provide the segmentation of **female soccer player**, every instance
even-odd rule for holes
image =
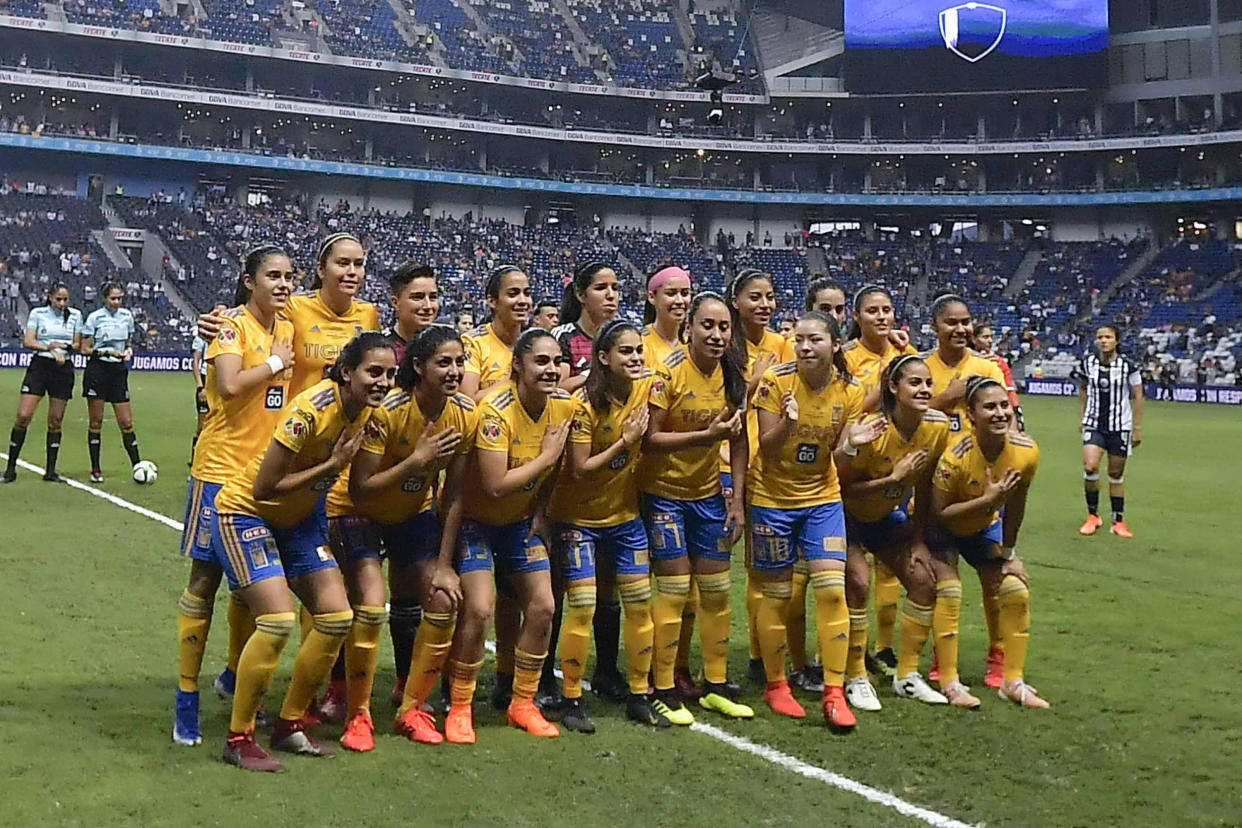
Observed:
[[[80,347],[82,318],[81,312],[69,306],[69,288],[62,283],[55,283],[48,289],[46,306],[32,310],[28,318],[22,346],[35,352],[22,382],[17,413],[10,437],[7,466],[0,482],[9,483],[15,481],[18,460],[26,435],[26,431],[41,399],[46,394],[49,398],[47,425],[45,482],[63,482],[56,470],[65,407],[73,392],[74,374],[71,356]]]
[[[272,680],[295,619],[292,591],[313,616],[313,626],[302,642],[280,714],[271,731],[272,748],[310,756],[332,756],[334,751],[309,736],[302,721],[317,686],[327,677],[353,621],[349,596],[334,557],[329,552],[324,503],[326,493],[355,455],[370,430],[370,418],[391,387],[396,368],[393,350],[379,332],[361,332],[346,344],[328,378],[299,395],[283,413],[264,452],[252,458],[241,473],[235,473],[217,495],[211,533],[212,551],[228,577],[229,585],[255,617],[255,628],[241,653],[228,735],[222,759],[247,770],[280,772],[284,768],[254,741],[255,715]]]
[[[208,368],[206,357],[209,342],[196,334],[192,340],[191,349],[191,371],[195,380],[196,431],[192,439],[191,458],[191,466],[194,451],[205,423],[209,408],[207,400],[206,387]],[[208,315],[217,317],[229,307],[223,302],[214,305]]]
[[[861,423],[863,393],[851,378],[840,353],[841,332],[832,317],[813,311],[802,316],[795,329],[796,361],[767,369],[754,399],[759,421],[759,448],[747,477],[749,529],[753,537],[753,567],[761,586],[758,630],[766,678],[765,701],[778,714],[804,719],[806,712],[793,697],[785,674],[786,620],[795,561],[805,560],[816,600],[818,633],[824,674],[823,713],[830,727],[849,728],[857,724],[844,698],[843,680],[848,644],[849,617],[845,602],[845,522],[833,454],[844,433],[845,450],[874,439],[884,427],[881,418]]]
[[[731,315],[726,301],[718,294],[707,292],[696,295],[688,310],[685,346],[673,351],[657,371],[650,400],[650,420],[644,442],[639,484],[656,577],[654,652],[655,709],[674,724],[689,725],[695,721],[674,687],[675,644],[678,639],[692,571],[700,592],[699,622],[706,683],[699,705],[735,718],[753,718],[753,710],[736,702],[737,688],[727,682],[727,655],[732,612],[729,599],[731,550],[744,525],[743,500],[748,449],[743,411],[746,391],[741,355],[731,347]],[[726,504],[721,485],[719,444],[727,440],[731,444],[738,476],[731,499]]]
[[[596,261],[587,263],[576,270],[570,282],[566,284],[559,314],[560,325],[551,331],[561,345],[564,358],[565,377],[561,386],[570,393],[583,385],[591,363],[594,339],[599,330],[613,318],[618,310],[620,289],[617,274],[611,265]]]
[[[111,403],[122,435],[122,441],[132,466],[140,461],[129,398],[127,361],[132,357],[131,340],[135,330],[133,314],[121,305],[124,299],[124,289],[117,283],[106,283],[99,289],[106,305],[88,315],[82,329],[81,351],[89,359],[83,375],[83,393],[87,400],[88,412],[88,447],[91,464],[91,483],[103,483],[100,460],[102,427],[106,403]]]
[[[347,484],[353,515],[337,519],[350,563],[345,569],[347,583],[351,585],[350,568],[368,572],[365,581],[382,610],[383,593],[376,533],[384,541],[391,572],[400,572],[402,582],[414,584],[413,600],[424,610],[411,653],[405,655],[407,675],[412,668],[417,680],[404,684],[395,729],[412,740],[435,745],[444,739],[423,706],[447,657],[463,592],[468,593],[466,611],[484,619],[491,617],[491,584],[481,591],[475,581],[488,575],[480,572],[460,582],[452,567],[461,517],[461,493],[469,455],[474,445],[477,416],[475,402],[458,392],[466,356],[460,335],[450,326],[433,325],[411,339],[396,377],[398,388],[389,395],[373,417],[375,437],[367,439],[351,465]],[[446,725],[446,736],[455,743],[473,741],[469,705],[453,707]],[[366,667],[374,675],[374,652],[361,652],[369,661],[356,667],[347,648],[347,673],[351,681]],[[358,725],[365,746],[375,744],[368,715]],[[454,664],[453,675],[478,671],[479,664]],[[360,719],[354,693],[350,693],[351,726]],[[470,601],[482,592],[489,603],[483,608]],[[340,494],[338,482],[328,502]],[[443,507],[437,512],[436,493]],[[355,535],[352,544],[345,531]]]
[[[198,683],[216,593],[224,571],[211,550],[210,526],[216,497],[222,486],[256,456],[262,453],[285,405],[294,358],[292,324],[279,315],[292,292],[295,280],[293,265],[284,251],[273,245],[265,245],[248,252],[235,290],[238,307],[224,311],[211,324],[219,327],[207,349],[208,372],[205,389],[209,410],[192,463],[180,552],[192,560],[188,582],[178,604],[179,675],[173,738],[180,745],[200,744]],[[226,696],[233,693],[238,657],[253,628],[253,621],[244,604],[235,599],[229,603],[229,662],[216,681],[217,691]]]
[[[526,274],[516,265],[503,265],[492,271],[485,284],[485,295],[492,312],[492,321],[468,333],[464,340],[467,352],[467,362],[461,392],[478,401],[494,386],[509,381],[513,359],[512,350],[530,315],[533,303],[530,282]]]
[[[1017,426],[1020,431],[1025,431],[1024,420],[1016,385],[1013,378],[1011,369],[1005,357],[994,351],[996,342],[995,329],[990,323],[984,322],[975,323],[972,344],[976,351],[986,358],[990,359],[995,362],[1000,369],[1014,410]]]
[[[811,280],[807,288],[804,306],[804,311],[819,311],[827,314],[835,319],[844,331],[846,321],[847,309],[845,288],[840,282],[830,278],[821,276]]]
[[[533,702],[547,650],[554,606],[546,541],[545,485],[559,462],[573,416],[573,400],[559,387],[561,354],[559,343],[544,329],[532,329],[520,334],[514,346],[510,381],[488,393],[481,404],[475,456],[464,491],[463,519],[458,544],[458,572],[464,580],[472,573],[496,571],[499,588],[512,592],[524,617],[515,643],[512,697],[506,714],[509,724],[537,736],[556,737],[560,731],[545,719]],[[463,636],[453,658],[467,665],[482,661],[483,626]]]
[[[639,512],[637,477],[640,445],[648,425],[651,372],[646,368],[639,329],[629,321],[613,320],[598,333],[586,386],[575,394],[575,414],[565,461],[551,498],[548,515],[557,522],[558,557],[565,565],[569,604],[560,651],[564,679],[562,721],[571,730],[590,733],[595,730],[582,698],[582,677],[589,651],[597,594],[610,595],[617,590],[625,607],[625,637],[628,671],[627,715],[636,722],[664,728],[671,724],[653,708],[647,695],[653,640],[648,539]]]
[[[998,695],[1025,707],[1046,708],[1050,705],[1024,682],[1024,668],[1029,642],[1030,612],[1029,578],[1016,552],[1016,542],[1025,514],[1027,496],[1038,467],[1039,449],[1029,436],[1012,431],[1013,409],[1003,384],[989,377],[972,377],[963,396],[971,430],[944,452],[935,471],[931,505],[937,522],[930,543],[938,579],[934,629],[942,691],[955,706],[978,707],[979,701],[958,678],[958,631],[962,589],[956,565],[959,555],[976,569],[986,594],[996,596],[998,632],[1004,645],[1003,680]]]
[[[1098,355],[1089,353],[1081,359],[1073,375],[1080,383],[1079,399],[1083,446],[1084,486],[1089,515],[1079,531],[1084,535],[1094,535],[1101,525],[1099,514],[1099,471],[1101,458],[1107,453],[1112,522],[1109,532],[1123,538],[1134,537],[1124,521],[1124,473],[1127,459],[1133,448],[1140,444],[1144,399],[1140,367],[1119,352],[1119,328],[1110,324],[1097,326],[1095,335]]]
[[[942,705],[948,700],[928,686],[918,671],[919,657],[930,633],[937,586],[925,540],[928,508],[910,513],[910,502],[930,503],[931,476],[949,437],[949,423],[946,414],[931,408],[932,378],[920,356],[907,354],[892,359],[880,380],[884,432],[855,451],[845,450],[838,468],[845,507],[848,544],[847,576],[859,572],[864,586],[869,576],[866,553],[872,553],[877,565],[884,564],[907,589],[893,683],[894,695]],[[879,702],[868,680],[865,660],[866,634],[855,635],[855,610],[850,608],[850,650],[846,668],[846,698],[857,709],[879,709]],[[852,687],[864,685],[866,690],[851,693]]]

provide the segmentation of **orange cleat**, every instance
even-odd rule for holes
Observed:
[[[1128,528],[1124,521],[1118,521],[1113,523],[1110,529],[1111,534],[1115,535],[1122,538],[1133,538],[1133,534]]]
[[[827,725],[832,729],[846,730],[854,728],[858,721],[850,709],[844,694],[844,688],[839,685],[826,685],[822,696],[822,709]]]
[[[400,735],[404,735],[412,741],[432,745],[438,745],[444,741],[444,736],[436,729],[433,717],[420,708],[411,708],[394,721],[394,732]]]
[[[368,752],[374,749],[375,745],[374,734],[374,725],[368,710],[361,709],[348,722],[340,740],[342,745],[347,749],[356,752]]]
[[[557,727],[547,721],[531,700],[522,701],[514,700],[510,704],[507,710],[507,720],[509,725],[527,732],[535,736],[550,738],[560,736],[559,731]]]
[[[1003,682],[1003,676],[1005,655],[1003,650],[993,647],[988,650],[986,662],[986,669],[984,685],[990,688],[1000,688]]]
[[[929,681],[939,683],[941,678],[936,655],[933,647],[932,659],[932,663],[927,677]]]
[[[1050,703],[1039,697],[1035,689],[1026,684],[1022,679],[1005,682],[998,692],[999,696],[1003,699],[1011,701],[1024,708],[1045,709],[1050,707]]]
[[[444,735],[448,742],[455,744],[473,744],[477,741],[473,724],[472,707],[467,704],[451,706],[446,716]]]
[[[980,707],[982,700],[970,693],[969,688],[958,679],[941,686],[941,692],[949,701],[950,705],[965,709],[976,709]]]
[[[1086,520],[1079,529],[1079,534],[1087,536],[1094,535],[1102,524],[1101,518],[1095,514],[1089,514]]]
[[[764,694],[764,700],[775,713],[792,718],[801,719],[806,717],[806,710],[794,699],[787,679],[777,682],[768,682]]]

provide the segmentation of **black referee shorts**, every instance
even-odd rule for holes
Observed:
[[[83,375],[83,394],[89,400],[101,400],[108,403],[127,403],[130,399],[128,385],[128,367],[122,362],[110,362],[99,359],[89,359]]]
[[[21,393],[40,397],[47,396],[53,399],[68,400],[72,398],[75,380],[75,373],[72,365],[67,358],[65,363],[58,365],[53,358],[34,356],[22,381]]]

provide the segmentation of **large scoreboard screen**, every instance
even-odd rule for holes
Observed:
[[[1108,0],[989,0],[985,2],[958,2],[954,0],[845,0],[846,87],[856,93],[951,92],[1102,87],[1107,84]]]

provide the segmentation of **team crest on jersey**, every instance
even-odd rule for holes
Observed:
[[[664,389],[665,385],[663,380],[658,379],[653,382],[652,389],[654,393],[662,393]]]
[[[499,424],[494,422],[484,423],[483,430],[484,436],[490,439],[498,439],[501,432],[501,428]]]
[[[839,404],[834,404],[832,410],[831,421],[834,426],[841,424],[843,420],[843,406]]]
[[[580,434],[582,430],[582,423],[580,419],[576,418],[571,422],[571,431],[576,434]],[[604,430],[608,430],[607,428]]]
[[[226,327],[221,330],[218,335],[219,342],[227,344],[235,342],[237,339],[237,331],[233,328],[228,328]]]
[[[305,433],[306,427],[306,423],[300,417],[294,416],[290,416],[286,421],[284,428],[287,436],[293,439],[298,439]]]
[[[759,395],[760,399],[767,399],[770,395],[770,389],[768,385],[765,384],[760,386],[759,391]]]
[[[950,480],[951,476],[951,471],[947,468],[942,467],[937,469],[937,474],[940,479],[946,482]]]

